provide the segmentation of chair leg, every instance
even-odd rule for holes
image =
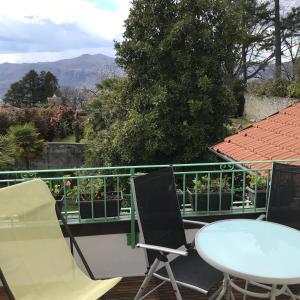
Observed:
[[[245,285],[244,289],[247,290],[248,290],[248,286],[249,282],[248,280],[245,281]],[[243,300],[246,300],[247,295],[245,293],[243,296]]]
[[[172,270],[168,261],[164,263],[166,269],[170,279],[173,289],[175,293],[176,299],[178,300],[182,300],[182,298],[178,288],[178,286],[174,277]]]
[[[153,274],[157,268],[158,265],[160,261],[156,258],[145,277],[145,278],[136,295],[134,299],[135,300],[139,300],[142,296]]]

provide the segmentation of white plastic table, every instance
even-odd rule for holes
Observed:
[[[287,293],[293,298],[296,298],[291,293],[287,285],[300,283],[300,231],[276,223],[254,220],[225,220],[212,223],[205,226],[198,231],[195,238],[196,248],[200,256],[208,263],[221,271],[225,273],[225,282],[222,293],[224,294],[228,284],[246,294],[263,298],[274,298],[280,294]],[[255,282],[272,285],[270,293],[253,293],[238,287],[229,279],[229,275]],[[282,285],[281,289],[277,289],[277,285]]]

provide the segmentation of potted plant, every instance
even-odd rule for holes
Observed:
[[[256,173],[252,173],[247,176],[248,182],[247,187],[246,185],[246,190],[248,198],[254,206],[255,202],[255,190],[256,192],[256,206],[257,208],[261,208],[266,207],[266,201],[267,199],[266,190],[268,179],[268,178],[267,174],[260,175]]]
[[[105,217],[105,210],[106,212],[106,217],[115,217],[119,215],[120,207],[120,202],[123,198],[122,192],[111,191],[104,194],[103,187],[103,180],[101,179],[96,181],[96,180],[84,182],[80,185],[79,191],[80,195],[80,217],[83,219],[92,218],[92,208],[93,206],[94,218],[98,218]]]
[[[193,180],[194,186],[192,189],[188,188],[187,191],[191,204],[193,210],[196,211],[212,211],[226,210],[230,210],[231,206],[231,196],[229,180],[228,176],[222,176],[222,181],[218,178],[208,180],[208,176],[206,175],[197,180],[195,179]],[[209,193],[209,208],[208,205],[208,191]],[[220,205],[220,196],[221,198],[221,208]],[[220,187],[220,182],[222,183]]]
[[[60,184],[56,184],[52,187],[51,192],[53,196],[56,201],[56,205],[57,205],[60,211],[62,211],[63,205],[64,195],[62,186]]]

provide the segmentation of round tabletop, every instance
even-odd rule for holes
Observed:
[[[300,283],[300,231],[291,228],[280,224],[264,221],[252,220],[225,220],[212,223],[205,226],[198,231],[195,238],[196,248],[199,254],[206,262],[225,273],[245,279],[270,284],[293,284]]]

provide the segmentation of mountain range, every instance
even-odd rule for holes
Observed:
[[[85,54],[78,57],[70,59],[65,59],[54,62],[23,63],[19,64],[11,63],[4,63],[0,64],[0,96],[3,96],[9,88],[11,84],[21,79],[29,70],[33,69],[38,72],[43,71],[50,71],[58,78],[60,86],[81,87],[79,86],[93,86],[97,83],[106,78],[114,76],[120,76],[125,73],[115,63],[114,58],[102,54],[88,55],[90,54]]]

